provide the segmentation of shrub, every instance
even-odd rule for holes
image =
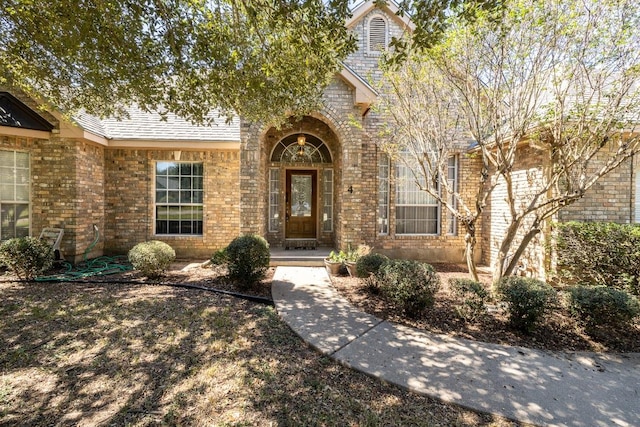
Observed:
[[[366,278],[373,274],[377,273],[382,264],[383,264],[390,259],[384,255],[376,253],[371,253],[361,256],[356,263],[356,276],[362,278]]]
[[[212,256],[211,259],[211,263],[214,265],[220,266],[225,265],[228,263],[228,256],[225,248],[217,250]]]
[[[463,299],[463,303],[455,307],[459,315],[466,320],[472,320],[482,315],[486,312],[486,303],[490,295],[482,284],[470,279],[455,278],[457,279],[450,279],[449,284],[454,294],[455,295]]]
[[[263,278],[269,265],[270,258],[269,245],[265,239],[256,235],[244,235],[234,239],[226,248],[227,260],[230,278],[238,282],[239,285],[248,287]]]
[[[586,286],[577,286],[569,289],[568,294],[568,304],[571,314],[581,320],[589,327],[594,327],[598,325],[603,325],[617,327],[622,327],[629,324],[632,320],[640,315],[640,303],[637,298],[627,292],[603,286],[588,287]]]
[[[559,279],[568,284],[607,285],[640,296],[640,226],[630,224],[568,222],[557,225],[557,248]]]
[[[410,260],[390,260],[382,265],[376,275],[376,280],[382,296],[394,304],[410,317],[416,317],[427,308],[433,306],[435,300],[434,296],[438,289],[440,284],[439,278],[431,265]]]
[[[556,292],[551,286],[541,281],[530,278],[512,276],[510,277],[504,277],[496,283],[495,288],[498,299],[506,303],[510,323],[514,328],[523,332],[530,332],[538,321],[554,306]]]
[[[154,240],[140,243],[134,246],[128,253],[128,258],[134,269],[139,271],[145,276],[151,278],[156,278],[161,276],[167,269],[171,262],[175,260],[175,251],[171,246],[163,242]]]
[[[7,240],[0,245],[0,263],[5,265],[20,279],[32,280],[36,276],[51,268],[54,260],[54,253],[52,247],[46,242],[37,238],[31,237],[21,237]]]

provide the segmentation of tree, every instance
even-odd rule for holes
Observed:
[[[101,116],[126,115],[126,104],[136,103],[141,109],[175,113],[198,123],[204,122],[208,113],[215,108],[228,116],[238,114],[248,119],[277,123],[290,114],[301,114],[317,107],[323,89],[340,67],[340,61],[355,49],[355,42],[343,24],[348,12],[346,1],[244,0],[90,0],[83,1],[60,0],[4,0],[0,12],[0,82],[18,87],[64,111],[72,113],[82,108],[89,113]]]
[[[239,115],[249,120],[279,125],[289,115],[301,115],[318,108],[323,90],[341,66],[341,61],[356,48],[355,39],[343,24],[350,13],[348,0],[85,0],[3,0],[0,10],[0,83],[12,85],[70,115],[81,109],[98,116],[126,116],[126,106],[134,103],[144,110],[173,113],[197,123],[206,122],[208,113],[214,109],[228,117]],[[408,13],[416,19],[415,46],[430,46],[441,36],[448,10],[456,9],[462,17],[471,18],[476,7],[482,10],[494,8],[502,0],[414,0],[401,3],[400,14]],[[403,52],[403,40],[395,40],[397,52]]]
[[[379,108],[390,117],[383,148],[413,167],[417,183],[457,217],[467,232],[467,259],[470,271],[475,276],[475,266],[471,257],[475,243],[475,228],[496,186],[501,185],[508,208],[506,232],[500,241],[498,255],[493,267],[494,280],[512,273],[526,248],[547,220],[554,217],[559,210],[581,198],[592,185],[638,151],[640,143],[637,130],[640,119],[640,37],[640,7],[632,1],[516,0],[505,3],[505,8],[479,13],[474,21],[451,21],[439,43],[416,54],[400,68],[387,70],[389,85]],[[481,163],[475,200],[464,200],[446,180],[446,158],[461,150],[459,142],[470,136],[474,141],[474,153]],[[531,186],[524,194],[516,189],[514,173],[519,149],[526,142],[546,152],[547,160],[531,178]]]

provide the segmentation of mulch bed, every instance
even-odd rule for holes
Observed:
[[[433,264],[441,279],[441,286],[435,297],[435,305],[415,320],[402,315],[396,307],[368,288],[363,280],[342,275],[331,277],[334,287],[356,307],[380,318],[426,331],[487,342],[556,351],[636,352],[640,352],[640,323],[638,322],[626,330],[613,330],[609,328],[587,332],[568,312],[562,305],[553,310],[529,335],[510,328],[506,313],[502,310],[489,312],[477,319],[465,320],[458,313],[455,307],[463,302],[451,290],[448,283],[451,278],[469,277],[464,267],[450,264]],[[482,273],[480,278],[483,283],[490,283],[490,276]]]

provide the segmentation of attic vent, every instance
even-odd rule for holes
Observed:
[[[380,52],[385,50],[387,46],[387,26],[386,22],[383,18],[379,17],[373,17],[369,22],[369,52]]]

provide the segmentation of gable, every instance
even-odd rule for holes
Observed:
[[[374,10],[377,9],[381,11],[385,17],[389,19],[399,26],[399,27],[413,31],[415,27],[414,25],[406,15],[401,17],[396,14],[400,10],[392,0],[383,5],[379,5],[375,0],[369,0],[355,6],[352,11],[352,16],[346,22],[346,27],[352,29],[357,25]]]
[[[7,92],[0,92],[0,126],[4,126],[49,132],[55,127],[34,111],[19,100]]]

